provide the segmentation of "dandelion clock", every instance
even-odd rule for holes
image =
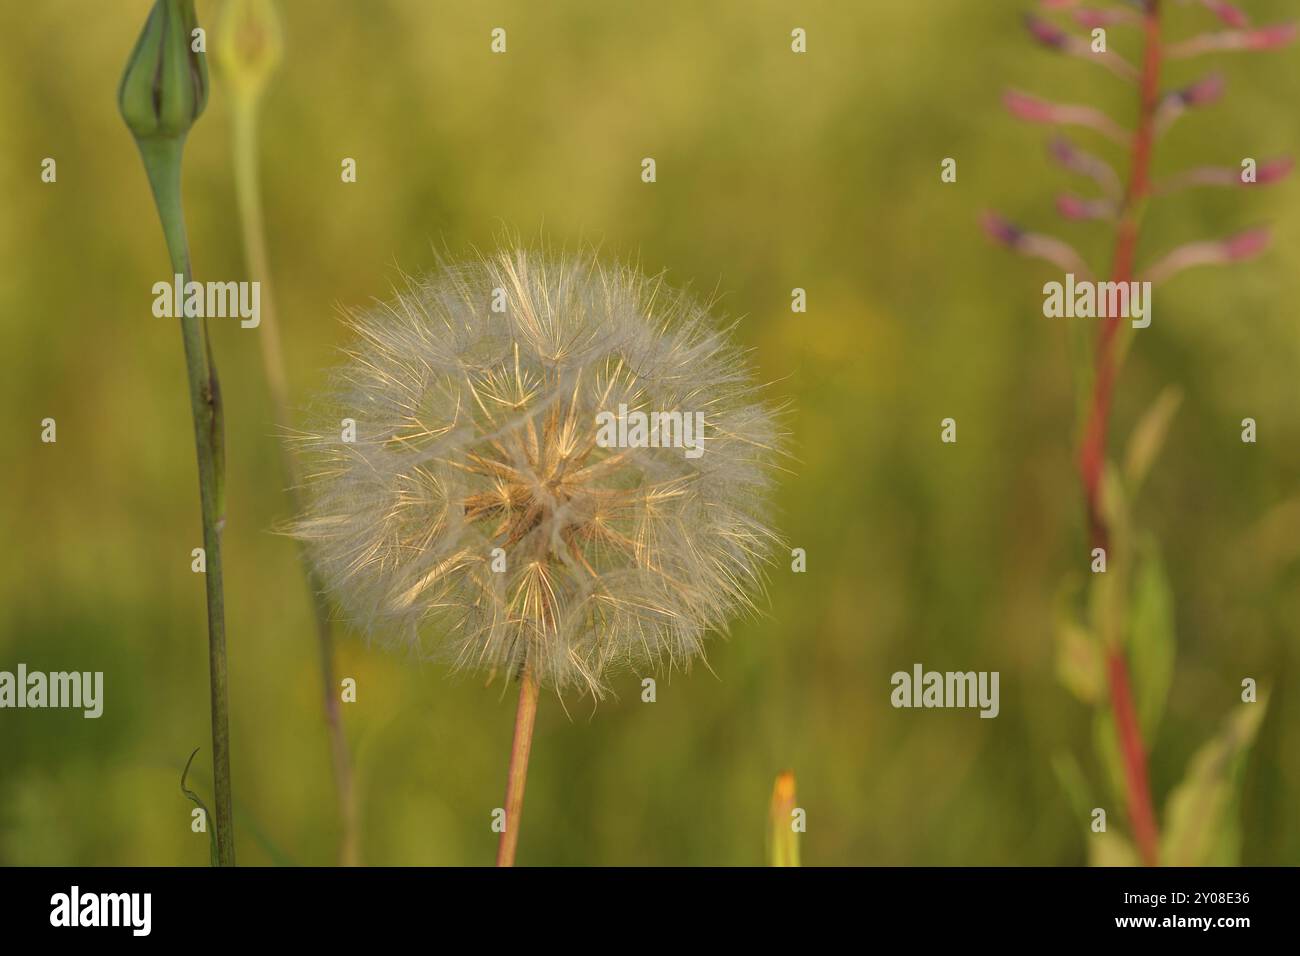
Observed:
[[[557,255],[514,250],[441,269],[349,321],[357,337],[303,440],[315,463],[307,482],[307,505],[290,531],[305,543],[324,586],[350,624],[379,641],[448,660],[452,666],[518,680],[521,688],[498,863],[513,862],[533,722],[540,689],[603,696],[618,669],[687,667],[734,616],[753,610],[776,539],[767,509],[781,453],[777,410],[766,401],[742,350],[708,311],[689,296],[625,266],[602,266],[592,254]]]

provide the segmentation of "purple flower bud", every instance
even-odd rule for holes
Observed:
[[[1074,248],[1067,243],[1054,237],[1037,233],[1026,232],[994,212],[989,211],[984,213],[981,219],[982,228],[993,241],[1014,251],[1025,257],[1042,259],[1052,263],[1063,271],[1086,277],[1090,276],[1091,272],[1087,264]]]
[[[1037,41],[1047,46],[1058,49],[1063,49],[1067,45],[1068,35],[1062,30],[1050,23],[1031,14],[1024,14],[1024,21],[1026,28]]]
[[[1226,83],[1222,75],[1216,72],[1210,74],[1193,84],[1175,93],[1184,105],[1191,107],[1197,107],[1206,105],[1215,101],[1221,97],[1226,87]]]
[[[1049,143],[1048,148],[1050,156],[1061,165],[1068,169],[1075,169],[1081,154],[1069,139],[1064,136],[1056,136]]]
[[[981,218],[981,226],[986,234],[995,242],[1015,248],[1023,235],[1023,231],[1012,223],[994,212],[986,211]]]
[[[1123,189],[1122,183],[1112,166],[1103,159],[1079,149],[1066,136],[1056,136],[1048,143],[1048,151],[1052,159],[1068,171],[1091,178],[1095,181],[1112,200],[1118,198]]]

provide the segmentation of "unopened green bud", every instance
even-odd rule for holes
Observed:
[[[202,35],[198,29],[193,0],[156,0],[128,63],[119,90],[119,109],[125,121],[137,140],[182,139],[206,106],[208,82]]]
[[[281,59],[283,47],[279,15],[273,0],[227,0],[222,6],[215,27],[213,54],[221,79],[227,82],[237,97],[256,100]]]

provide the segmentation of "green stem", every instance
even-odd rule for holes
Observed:
[[[208,621],[215,830],[219,866],[235,866],[230,772],[227,667],[221,550],[221,535],[224,524],[224,436],[221,396],[204,318],[182,315],[179,319],[182,332],[196,442],[206,568],[205,579]],[[191,268],[182,207],[180,181],[183,139],[138,142],[162,225],[173,270],[190,282]]]
[[[236,95],[232,104],[234,177],[247,267],[252,279],[260,284],[260,319],[258,340],[275,423],[283,430],[289,423],[286,378],[279,330],[272,292],[257,167],[257,114],[255,98]],[[323,687],[323,704],[332,757],[334,784],[342,832],[339,850],[340,865],[353,866],[359,864],[358,813],[351,763],[342,721],[339,694],[335,685],[333,643],[329,613],[323,585],[312,568],[303,544],[298,544],[298,555],[311,599],[316,630]],[[280,466],[292,515],[301,515],[300,471],[296,457],[283,433],[278,441]]]

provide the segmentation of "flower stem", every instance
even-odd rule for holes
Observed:
[[[289,422],[286,379],[281,342],[271,285],[257,167],[257,98],[237,95],[232,98],[234,176],[247,268],[253,280],[259,283],[261,291],[258,342],[275,424],[283,429]],[[312,568],[302,542],[298,543],[298,556],[308,588],[314,616],[323,689],[323,707],[330,744],[334,784],[341,828],[339,863],[345,867],[359,864],[358,811],[350,755],[343,727],[338,690],[335,685],[333,642],[328,608],[323,585]],[[292,515],[302,514],[299,465],[287,439],[282,435],[278,441],[280,466]]]
[[[526,664],[520,679],[520,693],[510,757],[505,805],[505,826],[500,835],[496,866],[507,867],[514,865],[525,786],[539,693],[539,686]]]
[[[1140,855],[1145,865],[1154,866],[1158,863],[1158,831],[1152,808],[1147,769],[1147,761],[1131,690],[1125,657],[1120,649],[1112,648],[1107,655],[1107,668],[1110,697],[1117,735],[1124,762],[1128,793],[1129,813]]]
[[[213,753],[214,818],[218,865],[235,866],[235,857],[230,774],[227,666],[221,549],[221,536],[224,524],[224,428],[221,395],[204,318],[184,315],[180,316],[196,442],[206,571],[205,576],[208,623],[211,722]],[[173,270],[188,283],[192,276],[181,199],[181,160],[182,138],[156,141],[137,140],[159,214]]]
[[[1160,0],[1145,0],[1143,17],[1144,49],[1140,80],[1140,105],[1127,186],[1118,222],[1112,280],[1117,283],[1131,282],[1137,241],[1150,187],[1150,163],[1155,133],[1154,120],[1159,100],[1159,77],[1161,61]],[[1108,647],[1107,670],[1111,703],[1118,741],[1124,761],[1128,809],[1141,859],[1147,866],[1158,864],[1158,833],[1150,795],[1146,755],[1133,701],[1126,658],[1121,647]],[[1091,547],[1109,549],[1110,537],[1102,502],[1102,482],[1109,417],[1118,369],[1117,340],[1121,319],[1113,317],[1104,320],[1099,332],[1093,395],[1079,455],[1079,468],[1086,499]]]

